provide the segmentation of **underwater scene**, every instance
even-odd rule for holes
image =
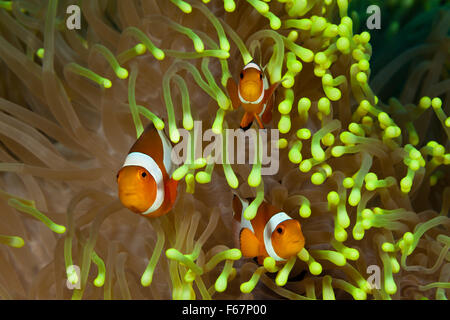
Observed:
[[[173,300],[447,300],[450,293],[450,2],[440,0],[15,0],[0,2],[0,299],[25,300]]]

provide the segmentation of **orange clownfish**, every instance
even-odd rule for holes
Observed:
[[[179,183],[171,178],[174,168],[171,159],[172,144],[169,141],[163,131],[158,130],[151,124],[145,130],[131,148],[117,176],[119,198],[124,206],[134,212],[149,217],[157,217],[165,214],[172,208],[177,196],[177,184]]]
[[[244,210],[248,207],[250,199],[242,199],[235,195],[233,199],[233,205],[234,217],[240,224],[240,228],[239,241],[242,254],[246,257],[257,257],[258,263],[262,265],[265,258],[270,256],[279,263],[283,263],[293,256],[299,253],[304,247],[305,241],[299,221],[293,219],[283,212],[265,201],[259,207],[255,218],[250,221],[244,218]]]
[[[240,126],[243,130],[247,130],[251,125],[254,119],[256,119],[261,129],[264,128],[263,123],[267,123],[271,121],[272,115],[272,107],[273,103],[271,98],[279,83],[275,83],[269,87],[268,81],[262,69],[254,62],[246,64],[240,74],[240,78],[238,86],[230,77],[227,82],[227,90],[231,99],[233,108],[235,109],[241,104],[245,111]]]

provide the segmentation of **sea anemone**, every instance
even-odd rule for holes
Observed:
[[[323,0],[207,0],[57,1],[20,0],[0,2],[0,218],[0,299],[280,299],[446,299],[450,285],[449,148],[450,120],[449,44],[450,10],[440,1],[371,1]],[[195,121],[224,139],[223,149],[208,158],[201,153],[204,144],[190,143],[182,165],[172,174],[179,181],[178,198],[172,211],[159,218],[145,218],[124,208],[117,197],[116,175],[131,145],[149,123],[166,132],[173,143],[195,141],[203,132],[196,130]],[[279,171],[272,175],[261,175],[265,164],[257,151],[250,164],[233,164],[229,157],[231,141],[225,134],[227,128],[238,129],[243,110],[232,110],[226,87],[227,79],[236,77],[244,65],[253,60],[265,67],[271,83],[281,82],[275,96],[273,120],[266,128],[279,129],[270,139],[279,155]],[[301,222],[306,244],[299,254],[282,265],[267,257],[262,266],[250,259],[244,259],[232,235],[232,193],[255,197],[243,215],[252,220],[264,198]],[[365,8],[376,3],[392,18],[389,27],[364,32]],[[259,150],[263,132],[247,149]],[[411,22],[404,18],[412,13],[416,16]]]

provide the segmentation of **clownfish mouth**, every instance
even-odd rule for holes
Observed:
[[[131,211],[135,213],[140,213],[144,211],[142,207],[142,206],[137,205],[134,201],[130,201],[130,199],[127,199],[124,201],[123,202],[121,198],[121,201],[123,205]]]
[[[300,246],[302,242],[301,240],[294,240],[290,242],[290,245],[293,246]]]
[[[142,207],[143,206],[141,206],[137,204],[141,202],[139,198],[140,198],[139,194],[135,192],[129,191],[119,192],[119,198],[123,205],[131,211],[135,213],[140,213],[144,211]]]
[[[135,213],[141,213],[142,211],[136,207],[132,206],[128,207],[129,210]]]
[[[136,196],[137,197],[139,193],[138,190],[137,190],[133,188],[122,188],[124,189],[119,189],[119,195],[123,196],[130,197]]]

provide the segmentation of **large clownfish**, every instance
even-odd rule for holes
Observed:
[[[254,119],[256,119],[261,129],[264,128],[263,123],[267,123],[271,121],[272,117],[272,110],[273,102],[271,98],[279,83],[275,83],[269,87],[268,81],[263,71],[256,63],[251,62],[244,66],[244,67],[240,74],[239,84],[237,86],[232,78],[229,78],[227,82],[227,90],[231,98],[233,109],[237,109],[241,104],[245,111],[245,113],[241,121],[240,126],[243,130],[247,130],[251,125]]]
[[[234,194],[233,203],[233,207],[234,217],[240,224],[239,242],[243,256],[252,258],[257,257],[258,263],[262,265],[265,258],[270,256],[279,263],[283,263],[293,256],[298,254],[304,247],[305,241],[299,221],[293,219],[283,212],[265,201],[259,207],[255,218],[250,221],[244,218],[243,213],[248,206],[251,199],[242,199]]]
[[[150,217],[157,217],[165,214],[172,208],[177,196],[177,184],[179,183],[171,178],[174,168],[171,159],[172,144],[169,141],[163,131],[157,130],[151,123],[133,145],[130,150],[121,169],[117,174],[118,190],[120,200],[125,207],[136,213]]]

